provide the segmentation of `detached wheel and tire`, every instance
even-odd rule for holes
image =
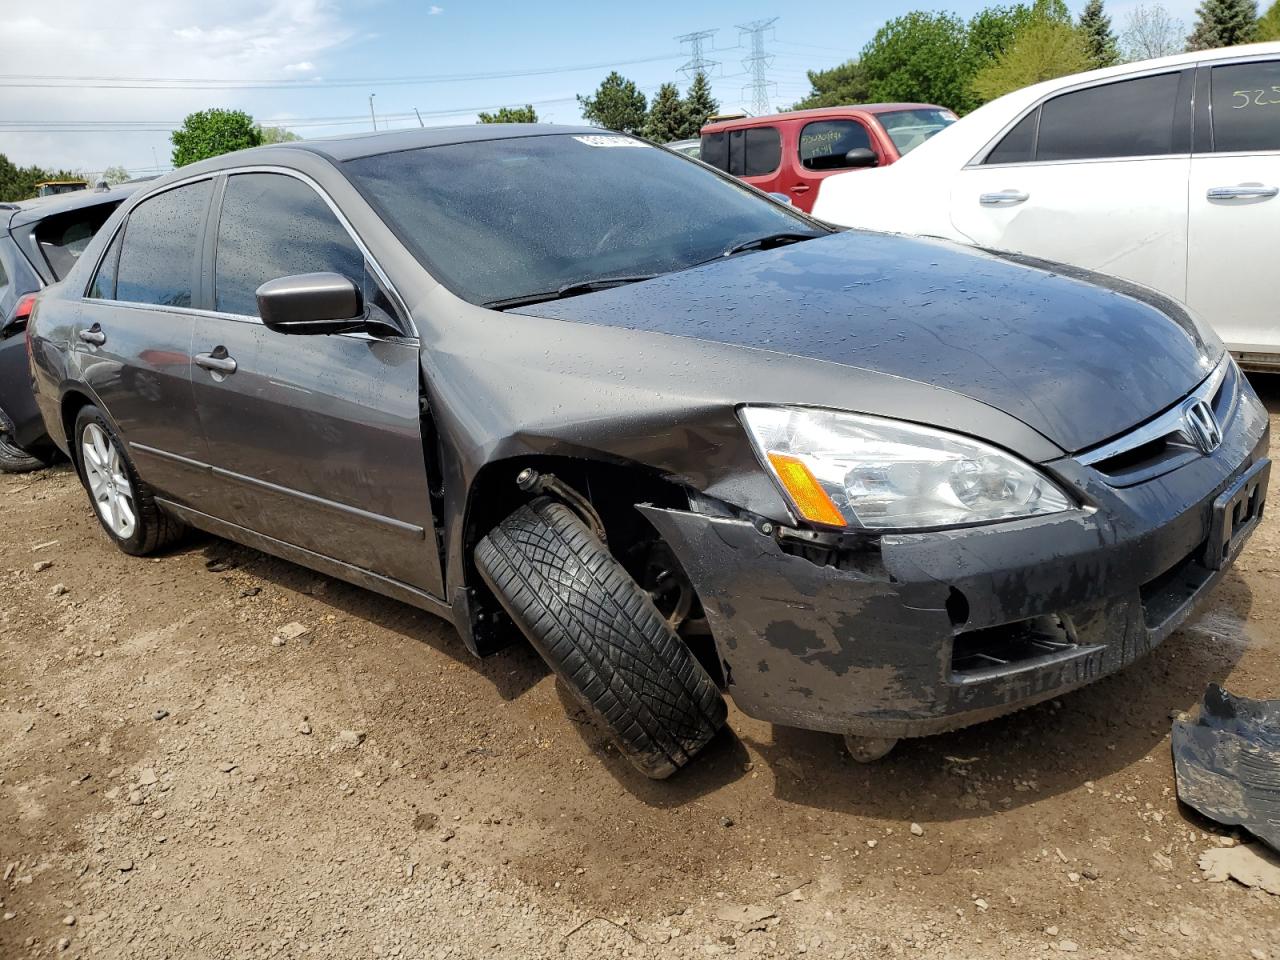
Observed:
[[[0,409],[0,472],[11,473],[23,473],[41,469],[49,465],[49,459],[27,450],[15,443],[10,432],[11,424],[7,415]]]
[[[480,541],[474,553],[479,572],[512,618],[556,674],[640,771],[656,780],[669,777],[706,746],[724,724],[727,708],[713,681],[655,607],[651,599],[571,509],[549,498],[539,498],[515,511]]]
[[[72,449],[76,466],[103,528],[120,549],[131,555],[142,556],[172,544],[182,533],[182,525],[163,511],[155,501],[150,490],[140,479],[121,442],[99,409],[87,404],[78,414],[73,432]]]

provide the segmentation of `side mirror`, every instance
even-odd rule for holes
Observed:
[[[790,196],[785,193],[779,192],[768,192],[767,195],[774,200],[785,205],[793,205]]]
[[[865,147],[852,149],[844,155],[844,166],[852,168],[861,168],[877,166],[879,161],[874,151]]]
[[[364,328],[363,308],[361,293],[350,279],[335,273],[311,273],[283,277],[267,281],[256,290],[256,297],[260,317],[267,328],[281,333],[296,334],[331,334],[357,331]]]

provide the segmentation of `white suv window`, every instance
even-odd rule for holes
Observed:
[[[1214,66],[1211,71],[1211,97],[1214,152],[1256,152],[1280,150],[1280,60]]]

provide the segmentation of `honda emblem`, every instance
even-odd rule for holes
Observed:
[[[1202,454],[1207,455],[1213,452],[1222,442],[1222,430],[1211,406],[1204,399],[1198,399],[1186,407],[1183,416],[1185,432]]]

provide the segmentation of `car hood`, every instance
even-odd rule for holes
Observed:
[[[1223,348],[1178,304],[1142,287],[1063,266],[947,243],[856,230],[763,252],[748,253],[648,281],[568,299],[519,308],[525,314],[574,322],[619,327],[775,352],[891,374],[963,394],[1017,418],[1070,453],[1084,449],[1121,434],[1176,402],[1207,374]],[[751,383],[744,382],[739,401],[752,401]],[[868,397],[864,412],[876,412],[875,397]]]

